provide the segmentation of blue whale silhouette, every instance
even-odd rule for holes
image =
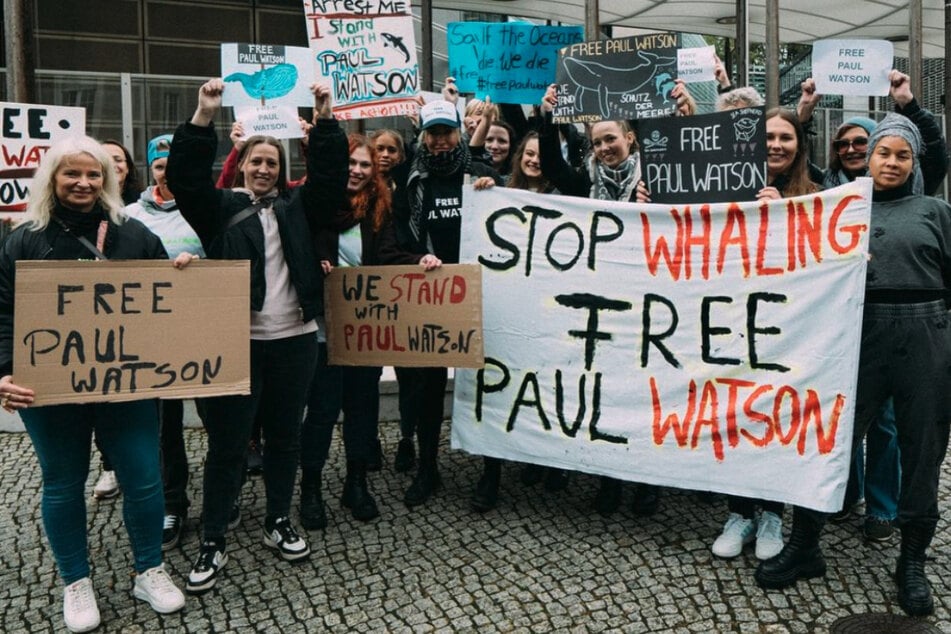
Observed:
[[[261,70],[251,74],[236,72],[224,78],[224,82],[240,82],[246,94],[256,99],[273,99],[286,95],[293,89],[297,82],[298,74],[296,67],[292,64],[282,63]]]
[[[676,67],[677,57],[661,57],[657,54],[640,51],[637,54],[637,62],[634,66],[622,68],[607,65],[596,62],[565,57],[563,61],[564,68],[570,79],[576,84],[575,103],[580,106],[582,98],[587,91],[593,91],[598,95],[600,111],[603,118],[610,118],[609,95],[617,95],[639,92],[652,84],[654,77],[668,67]],[[647,67],[653,67],[655,72],[637,86],[630,87],[628,83],[631,77],[631,73]]]

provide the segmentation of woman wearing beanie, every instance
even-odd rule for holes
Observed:
[[[842,510],[830,517],[831,522],[846,522],[864,495],[865,517],[862,528],[865,538],[872,541],[887,541],[893,537],[893,522],[896,518],[901,474],[893,407],[889,401],[869,429],[865,448],[859,448],[854,457]],[[889,95],[895,103],[897,112],[907,117],[917,128],[924,142],[921,166],[925,195],[935,195],[945,177],[948,167],[947,145],[933,114],[920,106],[911,91],[909,76],[893,69],[889,76],[891,84]],[[830,155],[829,168],[824,172],[823,183],[825,188],[834,187],[868,174],[867,148],[868,139],[878,123],[868,117],[856,116],[845,120],[835,133]],[[812,110],[822,96],[815,93],[815,82],[808,78],[803,84],[802,114],[811,117]]]
[[[923,195],[923,179],[919,161],[923,150],[922,138],[915,124],[899,114],[889,114],[869,137],[868,164],[874,187],[869,233],[869,259],[858,378],[852,454],[889,397],[894,402],[902,471],[898,521],[901,532],[901,550],[896,571],[899,604],[909,615],[925,615],[933,613],[933,600],[924,567],[927,552],[939,518],[937,494],[940,466],[946,453],[949,435],[948,409],[951,381],[947,369],[951,361],[951,331],[945,299],[951,280],[951,207],[943,201]],[[760,587],[777,589],[794,585],[798,579],[824,576],[826,565],[818,541],[827,514],[797,507],[794,513],[792,535],[780,555],[760,564],[755,577]]]
[[[162,134],[149,141],[147,156],[150,172],[155,185],[144,190],[137,201],[125,207],[124,211],[127,215],[140,221],[159,237],[170,258],[174,259],[181,253],[187,253],[197,257],[205,256],[199,237],[183,217],[167,184],[165,173],[172,138],[172,134]],[[160,402],[161,418],[161,463],[165,502],[165,516],[163,528],[162,549],[167,552],[179,543],[187,515],[189,504],[186,490],[188,479],[188,465],[183,433],[184,401],[180,399],[164,399]]]

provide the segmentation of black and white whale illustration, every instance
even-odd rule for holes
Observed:
[[[567,57],[563,58],[563,66],[569,78],[576,84],[575,99],[576,107],[580,107],[585,93],[591,91],[598,95],[600,112],[603,118],[610,119],[609,96],[642,92],[645,88],[659,91],[654,85],[654,78],[661,73],[668,73],[671,69],[676,70],[677,57],[664,57],[644,51],[638,51],[633,66],[621,67],[611,66],[588,60],[583,60]],[[629,84],[633,73],[643,77],[642,69],[653,67],[654,72],[635,87]]]

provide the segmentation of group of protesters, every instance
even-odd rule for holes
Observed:
[[[298,181],[290,180],[283,143],[268,136],[246,136],[239,122],[231,129],[234,148],[217,183],[212,174],[218,152],[215,126],[226,84],[215,78],[200,86],[195,114],[174,132],[151,140],[147,160],[154,184],[141,192],[131,153],[119,143],[74,136],[51,147],[35,176],[25,220],[0,247],[0,405],[21,415],[43,471],[43,523],[65,588],[63,615],[70,632],[90,631],[101,622],[87,554],[85,490],[93,432],[109,472],[116,476],[102,491],[123,490],[123,514],[135,560],[134,594],[162,614],[182,609],[186,598],[163,567],[162,552],[179,544],[189,507],[182,402],[173,400],[32,407],[34,391],[13,382],[13,319],[16,260],[167,259],[179,270],[198,258],[250,260],[250,394],[202,399],[199,410],[208,439],[202,485],[200,545],[184,588],[198,595],[216,586],[228,558],[228,532],[240,522],[239,492],[247,476],[247,450],[255,433],[262,437],[266,504],[263,543],[287,562],[302,560],[311,553],[307,537],[297,529],[291,502],[297,492],[299,525],[309,532],[327,527],[323,469],[340,412],[347,469],[340,502],[361,522],[380,515],[367,478],[383,461],[378,429],[381,368],[329,365],[322,298],[323,277],[336,267],[409,263],[427,271],[459,262],[463,185],[513,188],[600,200],[650,202],[652,195],[641,178],[636,121],[602,121],[581,129],[551,121],[557,98],[554,85],[532,109],[472,99],[462,116],[457,110],[458,89],[450,77],[440,99],[420,106],[414,139],[388,129],[348,136],[334,116],[330,88],[315,82],[313,118],[301,121],[307,173]],[[848,117],[834,133],[831,161],[825,170],[809,162],[808,128],[820,97],[813,81],[805,80],[797,110],[773,108],[766,112],[767,182],[757,195],[759,201],[800,196],[870,175],[874,187],[850,479],[844,507],[832,520],[849,518],[865,498],[865,537],[887,541],[898,527],[902,542],[896,572],[900,606],[912,616],[934,611],[924,562],[938,519],[937,482],[948,443],[951,343],[946,294],[951,285],[951,207],[934,197],[948,167],[947,148],[933,116],[911,95],[909,78],[895,69],[889,77],[896,111],[882,118]],[[795,506],[788,539],[783,536],[781,503],[728,496],[723,531],[710,539],[713,555],[731,559],[755,540],[758,585],[776,590],[826,573],[819,539],[828,514]],[[417,469],[403,499],[410,508],[425,504],[440,488],[439,457],[447,368],[397,368],[401,422],[394,466],[399,473]],[[474,512],[490,512],[497,504],[503,463],[486,456],[470,502]],[[718,110],[763,105],[761,96],[751,87],[734,87],[720,63]],[[526,464],[519,478],[554,491],[568,486],[569,472]],[[602,476],[593,507],[607,517],[623,500],[623,482]],[[632,508],[637,515],[652,515],[662,503],[662,488],[638,483]],[[672,90],[677,116],[694,116],[698,107],[683,82]]]

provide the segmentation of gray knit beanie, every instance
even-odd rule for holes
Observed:
[[[913,153],[913,168],[911,177],[912,193],[918,195],[923,194],[923,177],[920,166],[920,159],[923,143],[919,130],[907,117],[896,113],[889,113],[876,127],[870,135],[866,160],[870,161],[875,148],[879,141],[884,137],[893,136],[900,137],[908,143]]]

